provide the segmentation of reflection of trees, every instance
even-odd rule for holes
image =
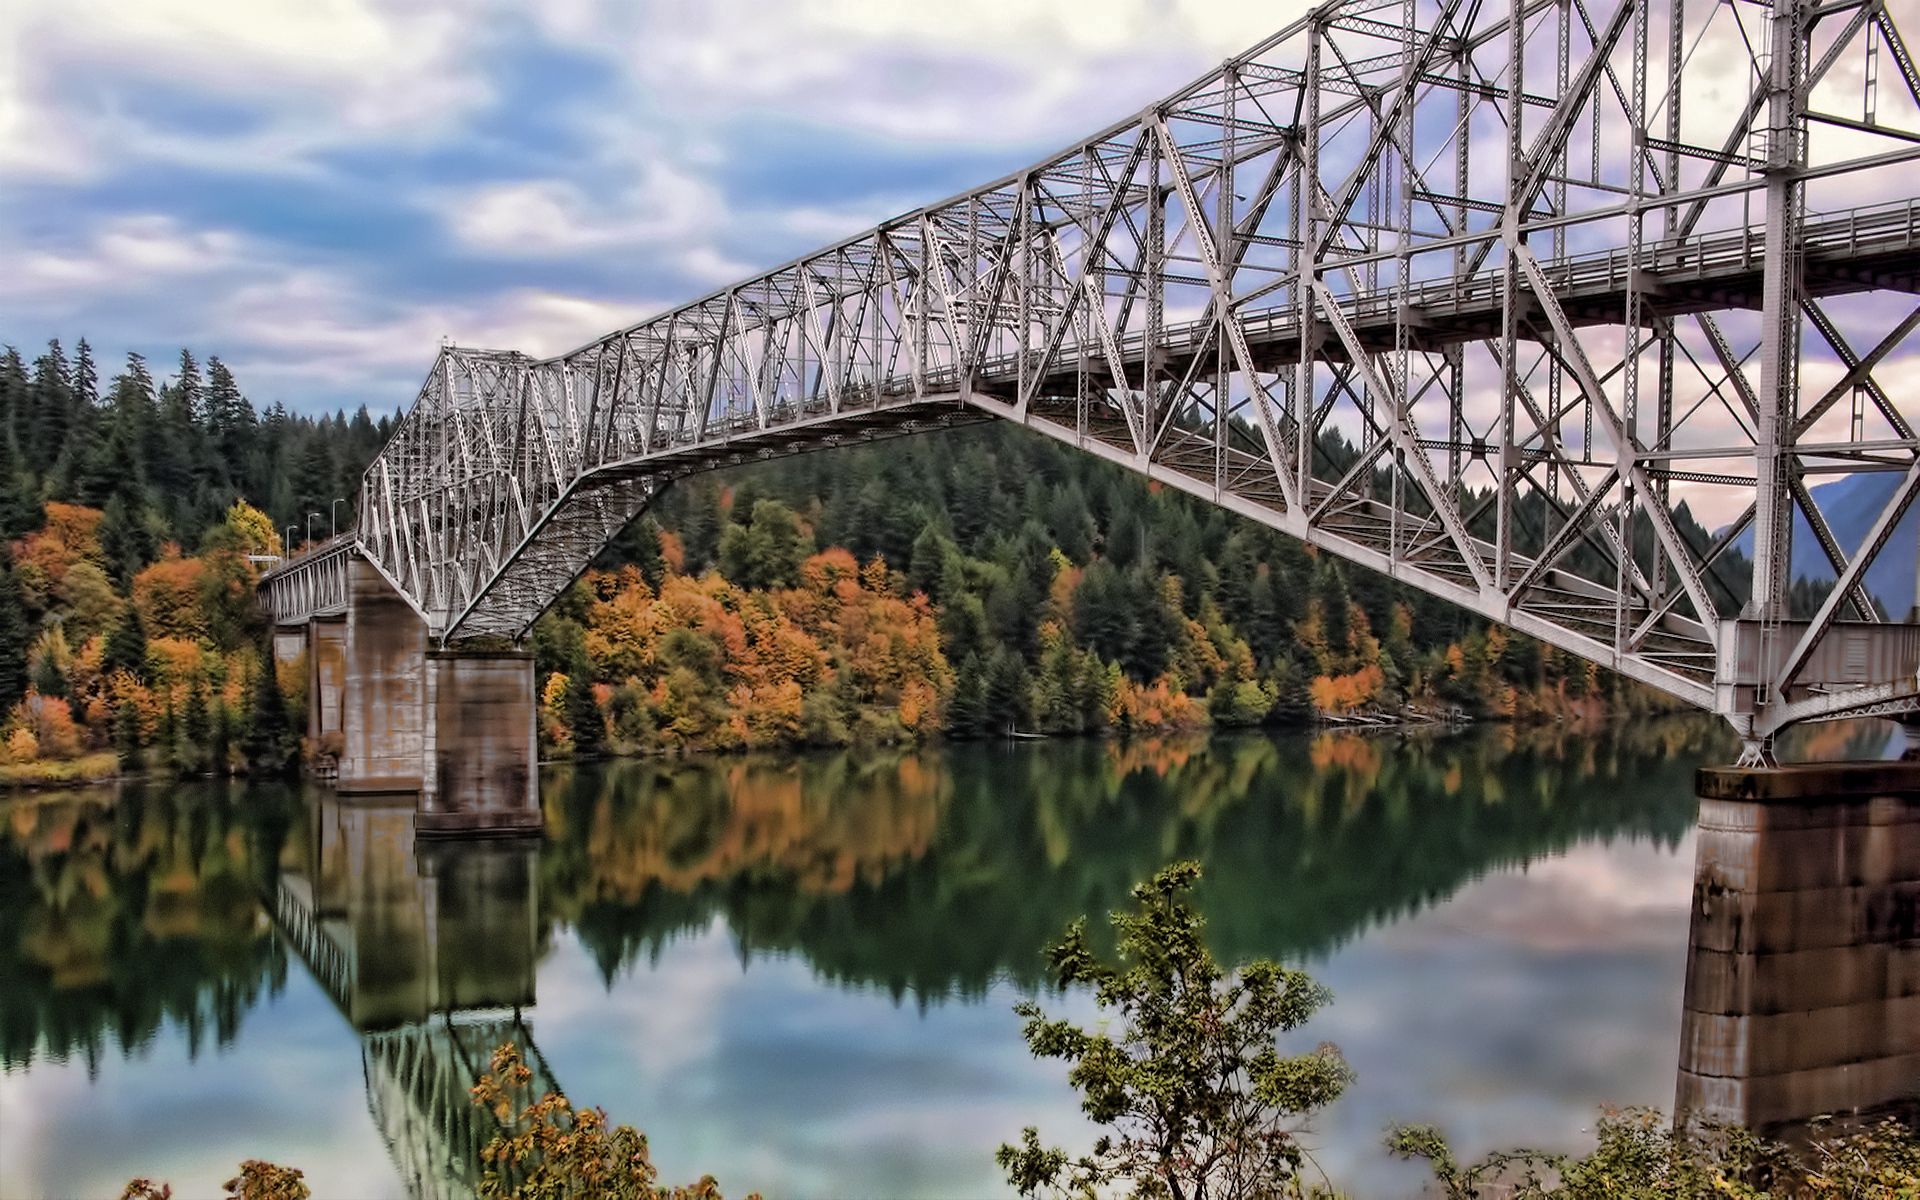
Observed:
[[[144,1044],[168,1020],[185,1029],[190,1053],[196,1053],[209,1032],[222,1045],[234,1038],[242,1016],[265,992],[277,992],[285,980],[285,956],[259,918],[256,879],[284,833],[292,801],[285,789],[253,789],[244,800],[236,787],[187,786],[163,791],[128,788],[113,796],[19,800],[6,809],[0,833],[0,1064],[22,1067],[42,1055],[58,1060],[80,1053],[94,1064],[110,1038],[124,1054]]]
[[[713,764],[677,765],[628,762],[562,772],[547,789],[548,845],[543,860],[543,895],[555,915],[580,925],[608,972],[642,946],[656,950],[661,936],[710,921],[722,909],[739,917],[734,929],[748,947],[755,943],[750,917],[779,895],[777,918],[814,897],[844,896],[869,891],[934,845],[951,784],[937,757],[851,753],[793,759],[748,758]],[[650,913],[648,920],[636,926],[624,914]]]
[[[716,768],[624,763],[575,771],[549,795],[544,897],[553,913],[576,924],[606,974],[724,916],[742,951],[801,951],[824,976],[928,997],[979,991],[1000,974],[1035,983],[1043,977],[1041,951],[1073,917],[1119,907],[1129,886],[1172,858],[1198,857],[1209,870],[1199,895],[1224,958],[1323,954],[1367,927],[1444,897],[1477,875],[1597,836],[1635,835],[1677,841],[1693,818],[1691,764],[1722,749],[1723,733],[1710,722],[1660,721],[1600,733],[1499,729],[1467,735],[1372,739],[1340,735],[1119,743],[1076,741],[1036,747],[960,746],[889,758],[842,756],[783,763],[751,759]]]
[[[538,858],[500,876],[499,847],[416,860],[410,836],[390,847],[410,884],[391,895],[375,860],[322,853],[314,818],[288,790],[199,785],[97,798],[21,800],[0,811],[0,1064],[141,1046],[167,1021],[182,1026],[190,1046],[231,1039],[246,1008],[284,981],[287,961],[258,906],[292,871],[351,916],[359,971],[378,970],[382,996],[427,990],[447,1003],[481,995],[503,1003],[486,965],[528,978],[555,918],[573,924],[607,975],[723,917],[743,953],[801,952],[824,977],[928,997],[977,992],[1000,975],[1039,982],[1043,949],[1072,917],[1119,908],[1132,884],[1173,858],[1196,857],[1208,865],[1199,895],[1223,958],[1322,954],[1368,927],[1446,896],[1476,875],[1596,836],[1680,837],[1692,819],[1691,764],[1731,750],[1713,722],[1658,721],[1607,732],[1505,729],[1398,738],[1329,735],[957,746],[921,751],[671,764],[628,762],[556,772],[546,786],[548,834]],[[428,963],[417,950],[422,886],[433,894],[440,948]],[[510,926],[533,939],[507,960],[493,940]]]

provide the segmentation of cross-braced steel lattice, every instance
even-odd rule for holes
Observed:
[[[501,352],[446,348],[397,434],[365,475],[358,544],[444,637],[519,635],[668,480],[714,466],[987,416],[1015,421],[1181,488],[1734,720],[1762,762],[1773,732],[1800,719],[1916,708],[1919,629],[1877,605],[1864,582],[1920,486],[1912,403],[1887,379],[1919,326],[1920,211],[1910,179],[1920,152],[1920,84],[1897,14],[1920,0],[1349,0],[1328,4],[1178,93],[1042,162],[547,361]],[[1875,471],[1896,480],[1864,534],[1842,537],[1811,484]],[[1811,588],[1795,587],[1791,542],[1819,543]]]

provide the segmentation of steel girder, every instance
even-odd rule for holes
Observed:
[[[1794,720],[1917,703],[1911,639],[1888,628],[1861,584],[1920,484],[1911,402],[1875,374],[1912,348],[1920,286],[1920,208],[1906,179],[1920,153],[1920,86],[1897,19],[1917,0],[1350,0],[1328,4],[1159,103],[1039,163],[546,361],[507,352],[444,349],[415,406],[364,478],[359,543],[445,638],[523,633],[605,544],[670,479],[710,467],[989,415],[1023,424],[1229,508],[1734,720],[1761,758],[1773,731]],[[1861,472],[1894,472],[1900,483],[1868,537],[1843,544],[1806,481]],[[1818,540],[1835,586],[1810,614],[1793,612],[1791,542],[1797,526]],[[1676,516],[1681,505],[1726,528],[1703,540]],[[1853,651],[1821,652],[1842,631]]]

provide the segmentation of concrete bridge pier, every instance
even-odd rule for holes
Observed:
[[[344,631],[339,639],[341,752],[336,786],[341,793],[405,793],[417,796],[416,831],[421,834],[498,834],[538,830],[542,822],[537,786],[536,705],[532,657],[518,650],[433,649],[425,622],[371,564],[356,555],[351,561]],[[316,692],[326,689],[324,674],[313,675]],[[329,661],[324,655],[309,655],[310,665]]]
[[[1811,1118],[1910,1110],[1920,1105],[1920,762],[1803,764],[1772,769],[1706,768],[1697,775],[1701,807],[1676,1106],[1678,1120],[1738,1123],[1770,1135],[1794,1137]]]

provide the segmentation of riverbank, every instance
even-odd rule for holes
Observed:
[[[0,764],[0,790],[30,790],[110,783],[122,778],[117,756],[112,751],[102,751],[70,759],[48,760]]]

